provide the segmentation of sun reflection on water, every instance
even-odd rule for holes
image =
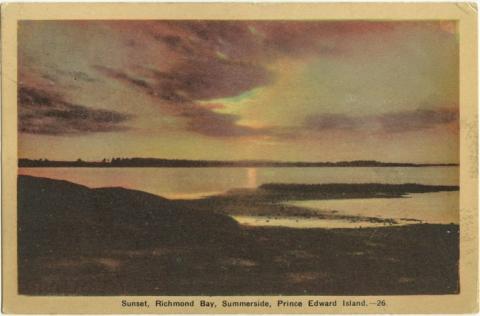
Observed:
[[[256,188],[257,186],[257,169],[255,168],[247,168],[247,186],[250,188]]]

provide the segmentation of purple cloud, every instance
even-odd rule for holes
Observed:
[[[443,108],[439,109],[421,109],[388,113],[376,115],[362,116],[353,116],[346,114],[321,114],[311,115],[306,118],[304,122],[303,127],[309,130],[314,131],[341,130],[359,131],[366,130],[375,130],[387,133],[395,133],[408,132],[417,130],[428,129],[441,125],[453,123],[458,120],[458,110],[449,108]]]
[[[377,117],[384,131],[391,133],[397,133],[407,131],[411,131],[431,128],[440,125],[451,123],[458,120],[458,111],[451,109],[441,109],[437,110],[423,109],[419,109],[412,111],[407,111],[384,114]]]
[[[130,115],[114,111],[101,110],[74,104],[64,101],[62,97],[57,94],[35,88],[23,86],[19,88],[18,96],[19,110],[19,131],[23,133],[53,135],[76,135],[88,133],[105,132],[123,131],[129,128],[122,124],[128,121],[133,117]]]

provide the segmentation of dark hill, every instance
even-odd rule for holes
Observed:
[[[237,223],[228,216],[206,211],[199,211],[177,206],[169,200],[148,193],[120,188],[109,188],[93,189],[68,182],[27,176],[18,176],[18,220],[20,251],[26,252],[30,255],[36,255],[44,251],[51,252],[68,253],[75,251],[99,252],[108,247],[132,248],[130,247],[148,248],[155,247],[157,242],[173,244],[184,244],[200,242],[216,242],[225,240],[238,229]]]

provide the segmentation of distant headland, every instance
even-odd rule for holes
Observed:
[[[222,160],[198,160],[176,159],[148,158],[122,158],[104,159],[100,161],[86,161],[79,159],[72,161],[65,161],[42,159],[27,159],[23,158],[18,160],[18,167],[173,167],[189,168],[214,167],[426,167],[449,166],[458,166],[458,164],[450,163],[404,163],[382,162],[371,160],[340,161],[338,162],[301,162],[297,161],[291,162],[263,160],[238,160],[234,161]]]

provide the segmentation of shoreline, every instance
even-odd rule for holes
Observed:
[[[458,294],[459,225],[420,224],[358,229],[340,229],[269,227],[248,227],[240,224],[224,213],[217,212],[232,200],[219,200],[220,204],[200,205],[186,204],[142,192],[118,188],[92,189],[69,182],[24,176],[18,176],[18,234],[19,294],[36,296],[51,295],[324,295],[373,295]]]

